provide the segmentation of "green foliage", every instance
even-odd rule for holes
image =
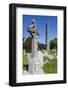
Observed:
[[[55,53],[55,51],[51,50],[47,53],[50,55],[54,55]]]
[[[52,49],[56,48],[57,50],[57,39],[55,37],[55,39],[50,41],[50,49]]]
[[[43,65],[43,70],[46,74],[57,73],[57,60],[53,60]]]
[[[31,52],[31,49],[32,37],[28,37],[23,44],[23,49],[27,50],[25,51],[27,52]]]
[[[31,48],[32,45],[32,37],[28,37],[26,40],[24,36],[23,41],[23,50],[24,48],[26,52],[30,53],[31,51],[32,46]],[[55,37],[55,39],[50,41],[50,49],[55,49],[53,48],[57,49],[57,39]],[[39,50],[46,49],[46,44],[40,43],[38,41],[38,48]]]
[[[43,50],[41,49],[46,49],[46,45],[41,43],[38,43],[38,49]]]
[[[24,42],[23,45],[23,49],[27,50],[25,51],[27,52],[31,52],[32,41],[32,37],[28,37]],[[41,43],[38,43],[38,49],[40,49],[41,50],[46,48],[46,45]]]

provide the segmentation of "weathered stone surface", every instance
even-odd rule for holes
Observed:
[[[41,67],[43,67],[43,53],[40,51],[38,51],[38,57],[41,64]]]
[[[28,71],[24,70],[23,73],[24,75],[28,75],[30,73]]]
[[[37,36],[34,36],[32,39],[32,52],[31,53],[32,57],[37,57],[38,51],[37,38]]]
[[[35,20],[33,20],[32,23],[32,25],[30,25],[28,31],[32,37],[32,51],[30,56],[29,65],[29,73],[32,74],[39,74],[43,73],[42,67],[42,63],[41,63],[43,60],[42,55],[41,58],[39,54],[42,54],[39,52],[38,54],[38,45],[37,40],[39,33],[38,32],[37,25]],[[42,60],[42,61],[41,62],[41,60]]]

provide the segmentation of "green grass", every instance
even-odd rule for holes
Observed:
[[[51,50],[48,52],[48,54],[53,55],[55,54],[55,51]]]
[[[29,61],[28,60],[28,55],[26,54],[24,55],[23,53],[23,65],[28,65]]]
[[[53,60],[43,65],[43,67],[42,67],[45,74],[57,73],[57,60]],[[27,69],[26,66],[29,65],[28,55],[27,54],[23,54],[23,69],[26,70]],[[44,56],[43,58],[45,63],[46,60],[48,60],[48,58]],[[51,53],[53,55],[55,53],[51,51],[48,53]]]
[[[23,53],[23,65],[22,69],[25,70],[27,70],[27,66],[29,63],[28,59],[28,55]]]
[[[51,73],[49,74],[53,73],[57,73],[57,60],[53,60],[49,62],[48,63],[43,65],[43,69],[44,73],[48,74]]]

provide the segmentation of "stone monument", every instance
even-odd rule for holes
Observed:
[[[28,26],[28,31],[30,34],[32,38],[32,48],[29,62],[29,69],[28,70],[30,74],[39,74],[43,73],[42,66],[41,67],[41,62],[39,61],[41,61],[38,54],[38,46],[37,39],[39,35],[39,31],[38,30],[36,21],[33,19],[32,22],[32,24]],[[42,58],[42,60],[43,60],[43,59]]]
[[[47,22],[46,25],[46,50],[49,51],[50,50],[50,46],[49,35],[49,22]]]

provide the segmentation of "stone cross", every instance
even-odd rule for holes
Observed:
[[[37,27],[37,26],[36,22],[33,18],[32,23],[30,26],[29,24],[28,31],[32,37],[32,57],[36,57],[37,56],[38,46],[37,39],[39,35],[39,33]]]
[[[33,19],[32,22],[32,24],[28,26],[28,31],[30,34],[32,38],[32,45],[31,54],[29,62],[29,71],[28,69],[29,73],[34,74],[42,73],[41,66],[41,62],[39,61],[41,61],[38,54],[38,46],[37,39],[39,35],[39,34],[36,21]]]

